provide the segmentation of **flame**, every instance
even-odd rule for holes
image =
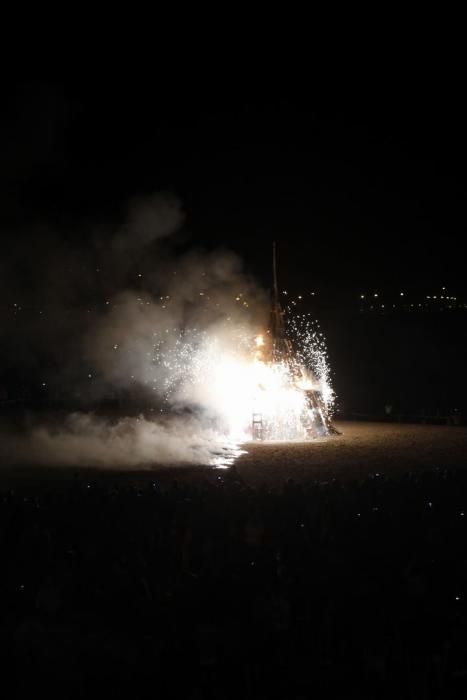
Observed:
[[[264,345],[263,336],[259,335],[246,348],[234,343],[226,343],[225,339],[210,338],[197,350],[194,375],[190,388],[191,393],[198,391],[200,403],[213,411],[221,420],[225,434],[230,440],[245,441],[251,439],[252,421],[253,414],[260,415],[264,431],[264,437],[275,440],[307,439],[317,427],[316,407],[312,407],[307,392],[318,391],[324,396],[325,389],[309,370],[299,365],[295,367],[285,362],[270,362],[265,360],[259,351]],[[323,401],[326,416],[328,409]]]
[[[271,339],[269,333],[253,334],[245,324],[224,323],[203,331],[192,329],[183,331],[173,344],[162,336],[155,341],[151,364],[155,378],[148,381],[160,382],[168,404],[198,407],[221,439],[238,443],[248,441],[252,436],[254,414],[261,416],[262,435],[265,439],[282,440],[304,439],[326,433],[334,399],[326,350],[322,335],[314,322],[303,317],[293,319],[291,330],[294,340],[295,356],[286,362],[271,361]],[[163,372],[158,376],[158,369],[162,367]]]

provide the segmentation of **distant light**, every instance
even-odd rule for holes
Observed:
[[[360,295],[360,299],[365,299],[365,295],[361,294],[363,295]]]
[[[378,297],[378,293],[375,293],[374,296],[375,298]]]
[[[404,292],[402,292],[401,291],[400,296],[404,296]]]

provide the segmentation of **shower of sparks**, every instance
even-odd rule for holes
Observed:
[[[295,355],[290,361],[272,362],[268,353],[271,341],[268,333],[254,335],[242,325],[229,323],[230,319],[207,330],[191,329],[169,333],[161,332],[154,334],[151,361],[154,371],[153,387],[169,405],[199,409],[223,439],[237,444],[252,439],[253,416],[261,416],[261,438],[271,440],[302,440],[327,434],[334,398],[330,380],[330,371],[324,336],[317,325],[306,315],[295,315],[289,311],[286,315],[288,334],[294,345]],[[310,394],[319,397],[319,407],[310,402]]]
[[[312,318],[310,314],[301,314],[294,315],[290,312],[287,318],[288,331],[295,345],[298,362],[314,375],[316,388],[320,392],[329,417],[331,417],[334,408],[335,396],[332,386],[330,364],[324,335],[321,331],[318,322]]]

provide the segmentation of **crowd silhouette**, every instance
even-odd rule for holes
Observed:
[[[3,492],[0,499],[1,611],[0,639],[5,697],[37,696],[39,687],[47,688],[48,697],[215,698],[415,698],[464,697],[467,687],[467,472],[439,469],[394,476],[372,474],[361,480],[296,483],[290,478],[281,488],[248,486],[233,469],[207,480],[139,483],[83,480],[80,476],[60,488],[35,493],[19,488]]]

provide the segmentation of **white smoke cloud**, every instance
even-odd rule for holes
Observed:
[[[29,465],[91,467],[119,469],[126,468],[148,468],[155,464],[171,466],[186,464],[209,464],[217,447],[214,434],[205,429],[195,418],[173,418],[168,421],[151,421],[143,416],[122,418],[114,423],[90,413],[84,414],[74,413],[67,416],[62,424],[36,426],[24,435],[5,435],[0,448],[0,457],[3,463],[12,465],[21,464]]]
[[[192,386],[186,376],[179,350],[180,339],[192,332],[205,339],[214,335],[232,339],[241,333],[254,334],[266,307],[264,294],[244,275],[240,259],[226,251],[204,253],[197,251],[181,254],[170,243],[170,238],[183,225],[184,215],[179,199],[171,195],[157,194],[130,201],[125,222],[112,233],[102,231],[87,238],[86,246],[64,245],[64,237],[47,233],[43,258],[37,250],[36,266],[41,269],[40,282],[25,288],[35,291],[34,304],[45,312],[14,328],[12,337],[23,354],[23,366],[40,365],[40,357],[46,352],[55,365],[46,381],[66,400],[78,395],[90,402],[118,395],[123,396],[122,413],[127,392],[137,393],[147,403],[164,404],[164,415],[159,421],[122,416],[116,423],[88,414],[73,413],[60,425],[48,423],[46,418],[22,436],[5,433],[0,461],[6,464],[41,464],[128,467],[156,464],[209,463],[217,449],[212,424],[217,407],[208,387]],[[196,418],[179,418],[173,409],[192,404],[198,407]],[[18,298],[26,298],[15,276],[13,280]]]
[[[180,200],[175,196],[169,193],[156,193],[151,196],[134,198],[129,202],[126,221],[119,232],[113,238],[112,245],[118,254],[127,254],[132,249],[140,252],[142,248],[158,240],[168,237],[179,229],[185,219]]]

